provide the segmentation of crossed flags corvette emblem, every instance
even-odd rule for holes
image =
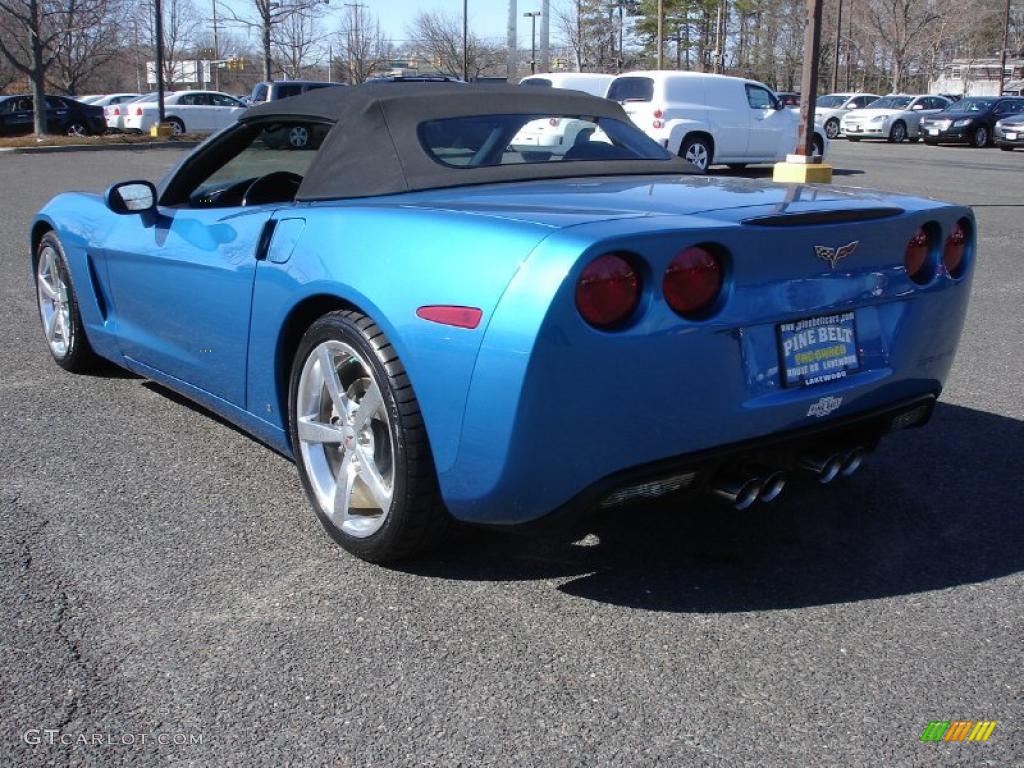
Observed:
[[[834,248],[818,245],[814,245],[814,250],[817,257],[825,261],[829,264],[831,269],[834,269],[840,260],[849,256],[857,249],[860,241],[854,241],[846,245]]]

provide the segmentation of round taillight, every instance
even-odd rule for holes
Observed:
[[[917,231],[907,245],[904,259],[906,271],[909,277],[917,283],[927,283],[930,277],[928,266],[930,245],[928,233],[925,228],[921,227]]]
[[[120,112],[119,107],[115,106],[112,110],[112,114],[115,116],[119,116]]]
[[[718,258],[707,249],[699,246],[692,246],[685,249],[674,258],[666,270],[662,287],[664,296],[671,309],[682,315],[692,315],[708,308],[718,296],[723,282],[723,270]]]
[[[140,116],[144,113],[141,107],[137,107],[135,111],[136,116]]]
[[[640,279],[638,273],[624,256],[616,253],[609,253],[596,258],[583,270],[577,283],[575,293],[576,305],[582,317],[589,323],[597,327],[610,327],[622,322],[632,314],[638,304],[640,296]]]
[[[658,119],[662,118],[664,114],[662,110],[660,109],[656,109],[653,113],[654,118]]]
[[[658,129],[662,128],[664,123],[660,120],[657,119],[653,121],[653,128]]]
[[[943,253],[943,264],[948,274],[957,278],[962,272],[967,239],[967,227],[965,222],[962,220],[957,222],[946,240]]]

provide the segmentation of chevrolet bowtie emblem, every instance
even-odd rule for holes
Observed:
[[[829,263],[830,268],[834,269],[840,260],[852,254],[859,245],[859,241],[854,241],[846,245],[836,248],[818,245],[814,245],[814,250],[817,257]]]

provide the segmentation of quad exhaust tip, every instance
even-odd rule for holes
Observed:
[[[859,445],[849,449],[826,454],[801,456],[799,463],[801,468],[817,476],[818,481],[823,484],[828,484],[841,475],[849,477],[858,471],[866,457],[866,450]]]
[[[785,472],[775,471],[765,476],[739,477],[726,477],[716,482],[712,488],[712,493],[730,503],[736,510],[741,511],[748,509],[755,503],[759,501],[767,503],[772,501],[780,495],[786,484]]]

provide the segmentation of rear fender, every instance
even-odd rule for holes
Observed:
[[[253,414],[285,430],[288,376],[293,361],[282,355],[288,318],[310,298],[328,296],[365,313],[384,331],[403,363],[419,402],[439,473],[445,471],[455,459],[469,385],[481,340],[503,291],[536,244],[549,234],[549,228],[456,213],[405,208],[399,212],[379,206],[313,206],[295,211],[307,220],[287,262],[260,261],[254,286],[248,376],[248,404]],[[484,313],[479,327],[470,330],[422,320],[415,311],[425,305],[475,306]]]

